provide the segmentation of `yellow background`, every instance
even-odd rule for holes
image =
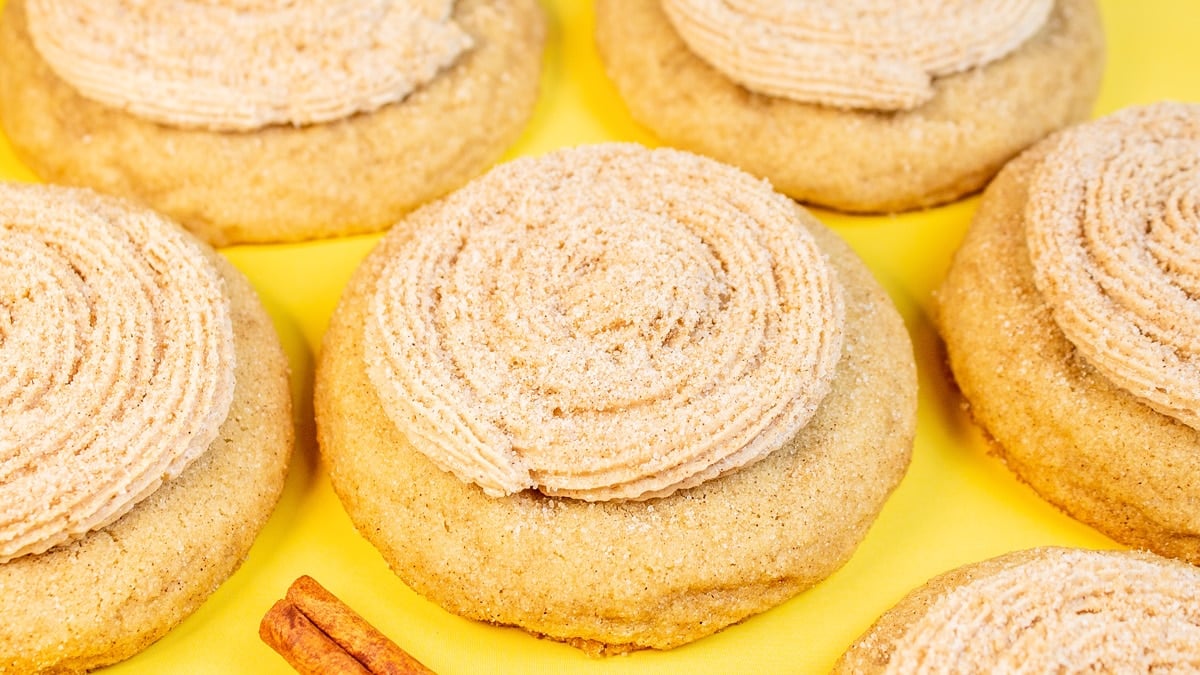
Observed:
[[[852,217],[820,211],[816,214],[854,246],[892,294],[912,333],[921,375],[919,423],[911,469],[850,562],[822,584],[779,607],[711,637],[670,652],[644,652],[602,660],[589,659],[570,647],[452,616],[408,590],[356,532],[339,505],[318,462],[309,403],[313,363],[327,321],[345,281],[377,237],[360,237],[298,245],[232,247],[222,252],[249,276],[273,315],[292,362],[300,438],[283,498],[242,568],[195,614],[139,656],[110,669],[114,673],[286,673],[292,670],[256,637],[259,618],[294,578],[304,573],[315,577],[426,664],[441,673],[669,673],[821,673],[881,613],[911,588],[950,568],[1015,549],[1051,544],[1112,548],[1113,542],[1046,505],[986,452],[985,442],[963,413],[943,368],[940,346],[927,318],[928,301],[977,205],[973,198],[938,209],[896,216]],[[550,23],[541,98],[530,126],[507,156],[539,154],[557,147],[608,140],[632,140],[654,145],[654,138],[631,120],[603,71],[591,40],[591,3],[575,0],[544,0]],[[1096,116],[1129,105],[1164,100],[1200,101],[1200,3],[1196,0],[1102,0],[1110,54]],[[0,136],[0,179],[35,180],[18,161]]]

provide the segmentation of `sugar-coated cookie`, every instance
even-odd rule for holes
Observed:
[[[159,638],[198,607],[241,563],[281,493],[293,439],[287,363],[271,322],[250,285],[233,266],[175,224],[154,213],[85,190],[0,183],[0,459],[0,616],[0,672],[80,672],[128,658]]]
[[[1200,564],[1200,464],[1195,460],[1200,443],[1200,388],[1197,290],[1200,214],[1200,105],[1161,103],[1122,111],[1051,136],[1009,164],[990,187],[937,295],[937,324],[944,339],[952,372],[976,419],[994,441],[994,449],[1014,472],[1050,502],[1120,542]]]
[[[1098,91],[1104,62],[1103,32],[1095,0],[1028,0],[1006,3],[963,3],[962,11],[946,12],[941,4],[928,2],[824,3],[705,2],[693,0],[597,0],[596,41],[606,69],[633,117],[668,144],[708,155],[769,179],[777,190],[805,202],[855,212],[899,211],[944,203],[981,188],[1006,161],[1053,130],[1087,117]]]
[[[154,3],[108,0],[98,3],[64,3],[57,0],[9,0],[0,23],[0,123],[20,158],[45,180],[86,186],[139,200],[175,219],[213,245],[300,240],[382,230],[417,205],[451,190],[488,167],[515,140],[532,111],[539,86],[545,20],[536,0],[442,0],[381,6],[361,0],[348,3],[199,2],[188,0]],[[160,38],[185,33],[189,39]]]
[[[1016,552],[958,568],[936,578],[912,592],[884,614],[838,661],[833,673],[1094,672],[1173,672],[1194,670],[1200,662],[1200,568],[1143,552],[1097,551],[1051,547]]]
[[[777,605],[836,570],[851,554],[908,465],[915,422],[915,368],[908,333],[886,294],[847,246],[793,202],[740,170],[683,151],[614,144],[576,148],[509,163],[400,221],[369,255],[346,288],[323,344],[316,380],[317,437],[335,489],[357,527],[408,585],[452,612],[562,640],[594,653],[678,646]]]

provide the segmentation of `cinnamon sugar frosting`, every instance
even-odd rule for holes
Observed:
[[[391,235],[409,237],[378,278],[364,332],[367,372],[389,417],[416,447],[437,464],[495,497],[533,487],[547,494],[591,500],[641,499],[668,494],[760,459],[796,435],[828,391],[841,352],[844,306],[835,273],[797,217],[797,205],[741,171],[681,151],[614,144],[568,150],[506,164],[442,201],[419,210]]]
[[[28,30],[38,51],[57,74],[86,97],[162,124],[226,131],[249,130],[280,123],[299,125],[330,121],[399,101],[449,67],[473,42],[451,19],[454,0],[98,0],[86,1],[28,0]]]
[[[202,454],[215,438],[232,402],[234,355],[230,310],[220,277],[201,249],[176,227],[149,211],[133,211],[116,202],[83,191],[0,183],[0,562],[49,549],[115,520]]]
[[[890,673],[1010,672],[1015,673],[1080,672],[1193,672],[1200,669],[1200,570],[1179,562],[1141,554],[1057,549],[1058,554],[1040,557],[967,582],[938,598],[896,643],[896,648],[886,670]]]
[[[884,110],[901,110],[914,108],[933,97],[933,78],[967,70],[1004,57],[1037,32],[1046,21],[1055,0],[965,0],[949,4],[941,0],[785,0],[661,0],[666,15],[692,51],[727,76],[751,90],[768,95],[830,106]]]
[[[1109,379],[1156,410],[1200,429],[1200,105],[1166,103],[1126,110],[1062,133],[1032,178],[1026,214],[1028,242],[1038,289],[1052,308],[1055,321],[1087,361]]]

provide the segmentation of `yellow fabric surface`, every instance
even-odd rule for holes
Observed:
[[[257,638],[258,621],[297,575],[312,575],[428,666],[441,673],[824,673],[865,627],[909,590],[948,568],[1037,544],[1114,548],[1113,542],[1048,506],[987,453],[981,434],[969,421],[946,374],[940,345],[928,318],[930,297],[973,214],[975,197],[942,208],[898,216],[854,217],[820,211],[815,214],[851,242],[892,294],[911,330],[922,380],[918,432],[909,473],[850,562],[821,585],[764,614],[680,649],[595,660],[568,646],[531,637],[521,631],[475,623],[447,613],[408,590],[350,524],[318,463],[311,414],[312,369],[324,328],[347,277],[377,237],[359,237],[305,244],[230,248],[222,252],[249,277],[273,315],[292,363],[299,442],[284,496],[243,567],[193,616],[137,657],[109,669],[113,673],[289,673],[292,669]],[[654,145],[654,138],[634,124],[604,74],[593,45],[591,3],[580,0],[542,0],[551,19],[541,98],[531,123],[508,157],[542,153],[557,147],[607,140],[629,140]],[[1192,67],[1200,61],[1200,43],[1193,34],[1200,21],[1200,4],[1192,0],[1101,0],[1110,53],[1096,116],[1125,106],[1163,100],[1200,101],[1200,81]],[[0,136],[0,179],[35,181]]]

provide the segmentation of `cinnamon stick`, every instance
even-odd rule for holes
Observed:
[[[335,672],[368,673],[375,675],[434,675],[431,671],[380,632],[353,610],[310,577],[301,575],[289,588],[285,599],[276,603],[264,618],[260,628],[260,636],[302,674]]]
[[[264,617],[259,630],[260,638],[274,649],[301,675],[318,675],[324,673],[345,673],[359,675],[369,675],[369,671],[357,660],[345,651],[316,626],[293,604],[285,599],[274,604]]]

